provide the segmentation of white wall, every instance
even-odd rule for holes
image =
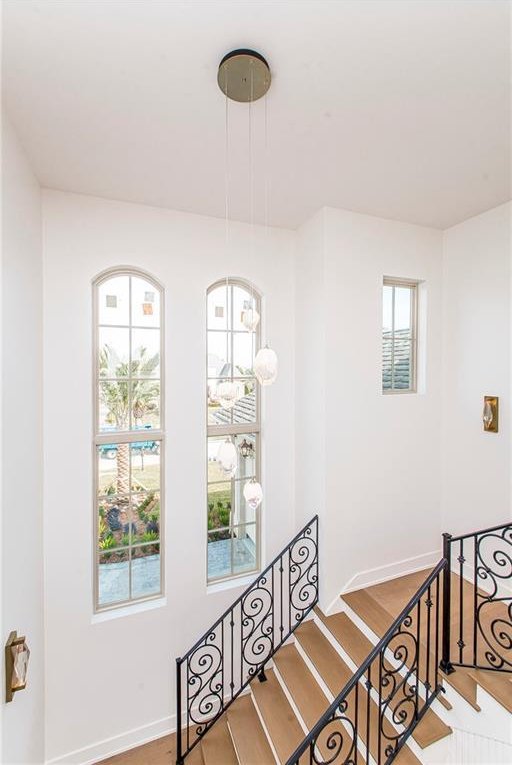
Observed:
[[[325,411],[326,389],[325,383],[326,333],[325,315],[324,214],[323,209],[301,227],[297,239],[295,279],[295,365],[296,387],[295,407],[296,439],[296,503],[297,527],[303,525],[316,513],[323,513],[325,506],[325,486],[326,482],[325,461]]]
[[[206,594],[205,481],[206,432],[204,402],[205,378],[205,294],[208,285],[227,274],[251,279],[264,296],[264,331],[278,354],[280,368],[277,382],[263,393],[264,561],[269,559],[289,540],[294,529],[294,407],[293,328],[294,297],[293,268],[294,237],[291,231],[256,228],[252,253],[250,226],[233,223],[230,248],[226,253],[224,223],[220,220],[52,191],[44,191],[44,410],[47,672],[46,714],[47,760],[57,759],[75,750],[86,749],[61,761],[82,762],[172,727],[174,709],[174,658],[186,650],[237,595],[240,589]],[[121,264],[136,265],[155,275],[166,288],[166,415],[167,419],[166,482],[166,604],[158,608],[98,622],[92,618],[92,505],[91,280],[101,270]],[[101,746],[97,742],[115,737]]]
[[[443,530],[456,534],[503,523],[510,519],[511,445],[510,385],[511,343],[511,225],[512,207],[509,203],[472,218],[444,232],[443,282],[444,296],[443,325],[443,517]],[[483,398],[487,394],[500,396],[499,434],[483,432],[482,420]]]
[[[327,607],[344,587],[356,586],[431,563],[440,547],[440,418],[441,396],[441,272],[442,234],[438,231],[333,209],[323,210],[323,224],[316,227],[317,272],[313,268],[315,236],[310,227],[301,229],[299,253],[316,277],[310,282],[298,276],[296,297],[298,317],[305,303],[320,305],[323,312],[323,362],[317,372],[321,389],[325,384],[325,402],[317,406],[316,388],[310,381],[309,360],[317,358],[316,333],[297,335],[297,402],[304,402],[305,414],[297,407],[297,442],[301,460],[297,465],[297,506],[303,501],[300,487],[309,481],[309,460],[317,471],[317,443],[323,436],[325,496],[320,495],[322,558],[321,600]],[[422,280],[420,357],[426,372],[418,394],[381,395],[381,369],[382,283],[384,275]]]
[[[3,114],[2,135],[2,315],[1,441],[2,457],[1,495],[2,519],[2,647],[12,629],[26,636],[31,652],[27,689],[17,693],[11,703],[4,704],[4,681],[2,672],[2,739],[1,761],[4,765],[44,762],[44,640],[43,615],[42,466],[42,269],[41,246],[41,196],[39,187],[7,118]]]

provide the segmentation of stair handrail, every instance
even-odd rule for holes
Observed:
[[[318,602],[318,514],[308,522],[186,653],[176,659],[176,733],[177,765],[183,765],[185,758],[239,695],[257,675],[262,682],[266,679],[264,672],[265,665],[297,628]],[[183,727],[182,701],[186,701],[185,707]],[[240,650],[235,660],[235,645]]]
[[[320,765],[322,761],[315,752],[316,743],[319,737],[328,726],[334,723],[334,729],[326,738],[325,747],[328,752],[328,758],[324,763],[335,763],[345,743],[339,728],[345,723],[344,729],[349,733],[352,727],[352,740],[348,735],[350,750],[343,762],[356,762],[358,735],[358,691],[360,681],[366,673],[368,678],[365,684],[369,703],[371,691],[375,689],[368,674],[373,663],[379,656],[379,748],[380,746],[380,731],[385,715],[381,712],[382,674],[386,652],[393,652],[401,665],[400,669],[407,669],[406,677],[396,681],[392,693],[400,688],[405,689],[405,684],[413,675],[412,669],[406,666],[403,656],[396,656],[396,650],[388,646],[396,635],[411,634],[400,631],[403,626],[407,628],[411,627],[411,615],[414,609],[418,608],[422,597],[427,592],[427,612],[429,616],[429,625],[428,638],[430,638],[430,612],[433,605],[431,587],[436,583],[435,659],[427,670],[425,682],[421,682],[417,676],[416,707],[414,717],[404,732],[397,737],[396,745],[384,751],[386,765],[395,758],[435,699],[443,689],[439,679],[439,608],[441,587],[439,583],[442,573],[445,578],[447,571],[447,560],[442,558],[422,585],[412,597],[351,678],[346,684],[311,730],[288,759],[285,765],[297,765],[303,756],[309,751],[309,762]],[[346,714],[348,706],[348,697],[355,688],[355,725]],[[419,685],[424,687],[425,699],[424,703],[419,710]],[[426,657],[430,657],[430,641],[428,641]],[[430,668],[435,679],[434,683],[430,684]],[[365,730],[369,730],[368,722],[371,718],[368,711],[367,726]],[[419,637],[416,650],[419,657]],[[388,670],[391,663],[387,658]],[[388,705],[384,699],[384,706]]]
[[[467,667],[512,673],[512,662],[510,658],[510,646],[512,642],[512,521],[502,524],[455,536],[448,533],[443,533],[443,554],[447,562],[448,572],[452,571],[452,562],[455,555],[458,566],[454,566],[458,577],[457,587],[453,586],[451,575],[446,577],[444,590],[443,649],[441,667],[448,675],[458,667]],[[464,592],[469,583],[472,593],[472,604],[470,614],[470,630],[468,635],[464,611],[468,602]],[[458,630],[456,648],[451,639],[452,605],[458,614]],[[495,618],[491,620],[490,615],[493,608]]]

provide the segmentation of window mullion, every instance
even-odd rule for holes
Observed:
[[[392,290],[392,316],[391,339],[391,390],[395,390],[395,289],[397,289],[393,285]]]

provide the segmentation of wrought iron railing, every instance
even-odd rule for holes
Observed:
[[[186,654],[176,660],[177,718],[177,764],[182,765],[185,758],[230,705],[256,676],[264,680],[264,666],[318,602],[318,515],[308,523]]]
[[[451,576],[446,578],[443,609],[443,644],[442,669],[449,674],[457,666],[470,667],[507,672],[512,672],[512,524],[508,523],[460,536],[444,535],[444,554]]]
[[[439,670],[441,627],[441,582],[448,563],[443,559],[439,563],[320,719],[286,763],[292,765],[309,763],[316,765],[353,765],[357,762],[375,762],[379,765],[386,765],[393,761],[442,689]]]

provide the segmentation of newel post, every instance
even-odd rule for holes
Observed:
[[[176,765],[183,765],[184,761],[182,751],[182,737],[181,704],[181,659],[179,656],[176,660]]]
[[[445,674],[449,674],[455,671],[450,659],[451,621],[451,541],[452,535],[448,533],[443,533],[443,557],[445,561],[445,566],[443,574],[443,602],[442,645],[442,659],[440,663],[440,668]]]

